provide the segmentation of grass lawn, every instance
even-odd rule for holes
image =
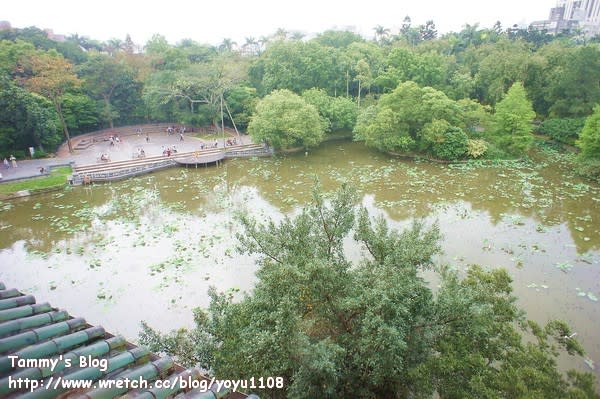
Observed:
[[[35,191],[37,190],[64,186],[67,182],[67,178],[72,172],[70,167],[66,166],[62,167],[52,168],[49,176],[32,178],[30,179],[0,184],[0,194],[6,194],[6,195],[18,192],[24,190]]]

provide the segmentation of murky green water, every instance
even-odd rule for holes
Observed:
[[[328,143],[312,153],[276,158],[228,160],[222,168],[174,169],[118,183],[86,187],[0,204],[0,279],[10,286],[35,294],[39,302],[44,300],[135,341],[141,319],[164,331],[192,324],[192,307],[208,305],[207,287],[212,284],[223,290],[250,290],[254,283],[254,259],[236,254],[235,232],[240,231],[233,214],[246,209],[259,219],[276,218],[292,212],[309,199],[314,178],[317,174],[326,190],[334,190],[342,181],[349,180],[360,192],[363,204],[374,214],[384,214],[393,226],[403,227],[415,216],[439,221],[444,237],[445,255],[438,260],[462,269],[472,263],[507,268],[513,277],[516,296],[530,318],[543,322],[556,317],[572,324],[590,357],[587,365],[583,358],[563,359],[564,365],[589,371],[593,361],[600,361],[600,188],[574,178],[568,165],[542,157],[529,165],[472,168],[400,161],[365,149],[360,143]],[[358,256],[358,248],[348,247],[349,252]]]

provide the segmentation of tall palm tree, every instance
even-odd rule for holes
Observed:
[[[219,50],[222,52],[231,52],[233,49],[237,44],[236,42],[229,38],[225,38],[221,44],[219,46]]]
[[[258,50],[258,43],[254,37],[247,37],[246,36],[244,45],[241,47],[244,49],[252,55],[256,55],[259,51]]]
[[[291,40],[298,41],[302,40],[305,36],[306,35],[299,31],[293,31],[291,35]]]
[[[375,32],[375,41],[379,42],[384,40],[387,39],[390,33],[390,29],[386,28],[381,25],[377,25],[377,26],[373,28]]]
[[[258,39],[259,53],[259,54],[265,49],[270,39],[268,36],[262,36]]]
[[[459,32],[459,36],[461,40],[463,46],[466,48],[472,45],[476,45],[481,44],[481,31],[479,28],[479,22],[472,25],[468,24],[463,25],[463,29]]]
[[[123,41],[120,39],[116,38],[112,38],[105,42],[103,46],[104,51],[108,52],[109,56],[113,56],[115,52],[117,52],[121,50],[123,46]]]
[[[285,40],[287,39],[287,36],[289,32],[282,28],[278,28],[274,35],[274,36],[276,39]]]

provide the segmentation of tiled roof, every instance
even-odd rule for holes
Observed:
[[[100,398],[129,397],[155,399],[160,398],[236,399],[256,397],[217,389],[216,382],[206,391],[211,380],[198,369],[184,369],[168,357],[159,357],[142,348],[129,343],[123,337],[110,335],[101,326],[91,326],[82,318],[72,318],[66,311],[54,309],[47,303],[38,304],[33,296],[23,294],[16,289],[7,289],[0,281],[0,398],[69,398],[73,397],[90,398]],[[109,381],[143,381],[148,384],[146,388],[131,389],[127,386],[100,389],[96,388],[59,389],[65,381]],[[185,381],[195,385],[197,389],[183,389],[179,383],[169,389],[156,386],[156,380]]]

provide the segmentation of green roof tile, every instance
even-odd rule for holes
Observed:
[[[88,325],[83,318],[71,318],[67,312],[54,309],[48,303],[36,304],[33,295],[24,295],[15,289],[9,289],[0,281],[0,398],[12,399],[17,397],[25,399],[54,398],[75,393],[89,399],[98,398],[111,398],[122,395],[133,396],[140,399],[181,398],[242,399],[248,396],[237,392],[232,393],[225,389],[217,393],[216,384],[207,392],[186,389],[176,386],[168,389],[156,386],[154,382],[158,379],[174,381],[181,377],[196,380],[209,380],[196,368],[185,370],[168,357],[159,357],[126,341],[123,337],[113,337],[102,328]],[[80,389],[72,392],[67,389],[53,389],[54,382],[62,380],[86,380],[96,382],[100,380],[123,380],[127,378],[131,380],[140,378],[148,382],[148,387],[132,391],[125,387],[109,389]],[[10,380],[26,379],[44,384],[32,391],[26,386],[11,385]],[[80,363],[81,359],[106,362],[106,370]],[[14,367],[10,355],[29,362],[23,367]],[[44,359],[45,363],[35,363],[35,359]],[[259,399],[252,394],[249,398]],[[47,383],[52,389],[45,389]]]

